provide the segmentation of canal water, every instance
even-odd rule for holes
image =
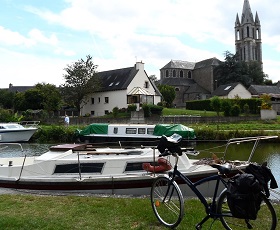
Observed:
[[[225,160],[239,160],[246,161],[249,157],[254,143],[245,143],[229,145],[225,155],[225,147],[226,142],[197,142],[195,146],[194,146],[196,150],[200,151],[200,154],[197,156],[188,156],[194,159],[211,158],[213,153],[218,157],[221,158],[225,157]],[[280,188],[280,144],[271,142],[265,140],[261,140],[258,145],[254,154],[251,160],[253,162],[260,163],[267,162],[269,167],[274,175]],[[0,149],[0,157],[4,157],[29,156],[38,156],[48,151],[49,147],[55,144],[44,144],[22,143],[23,151],[20,150],[19,146],[11,146],[8,148]],[[277,189],[278,194],[280,189]],[[275,196],[280,197],[279,194]]]

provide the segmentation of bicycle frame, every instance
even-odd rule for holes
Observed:
[[[175,158],[176,156],[176,161],[173,172],[171,173],[170,177],[171,179],[170,184],[178,178],[178,177],[185,182],[185,184],[189,186],[189,187],[195,194],[204,206],[206,211],[207,215],[202,221],[200,224],[204,223],[205,221],[211,217],[220,217],[221,215],[216,212],[216,202],[218,193],[218,189],[220,184],[220,181],[226,188],[227,186],[226,181],[222,178],[220,174],[217,173],[216,175],[209,176],[198,181],[194,183],[186,176],[179,171],[177,167],[178,157],[179,157],[176,153]],[[205,198],[197,187],[198,186],[202,184],[211,181],[216,181],[213,197],[212,198],[212,202],[209,204]],[[166,197],[169,193],[170,185],[167,190]],[[166,198],[165,196],[164,201]]]

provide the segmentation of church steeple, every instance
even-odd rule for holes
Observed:
[[[236,52],[239,56],[239,60],[248,62],[251,61],[259,61],[262,65],[262,58],[261,35],[261,27],[259,18],[257,12],[254,21],[254,19],[249,2],[249,0],[244,0],[243,8],[241,18],[241,24],[237,13],[235,24],[235,40]]]

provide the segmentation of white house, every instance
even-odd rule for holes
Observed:
[[[212,94],[212,96],[217,96],[224,99],[226,98],[230,99],[234,99],[236,95],[242,99],[247,99],[251,98],[251,93],[240,83],[230,83],[232,84],[220,85]]]
[[[92,116],[102,116],[112,111],[114,107],[123,108],[127,108],[129,104],[133,104],[137,105],[138,110],[143,103],[152,104],[156,104],[161,101],[161,95],[157,88],[154,84],[149,78],[144,68],[144,63],[138,62],[132,67],[119,69],[100,72],[98,74],[102,83],[101,90],[88,96],[87,104],[83,105],[81,111],[81,115],[89,114]]]

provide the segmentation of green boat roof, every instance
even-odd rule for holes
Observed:
[[[155,126],[153,135],[160,136],[164,135],[166,136],[170,136],[175,133],[176,133],[182,136],[183,138],[194,139],[196,138],[195,134],[194,129],[190,128],[180,124],[159,124]]]

